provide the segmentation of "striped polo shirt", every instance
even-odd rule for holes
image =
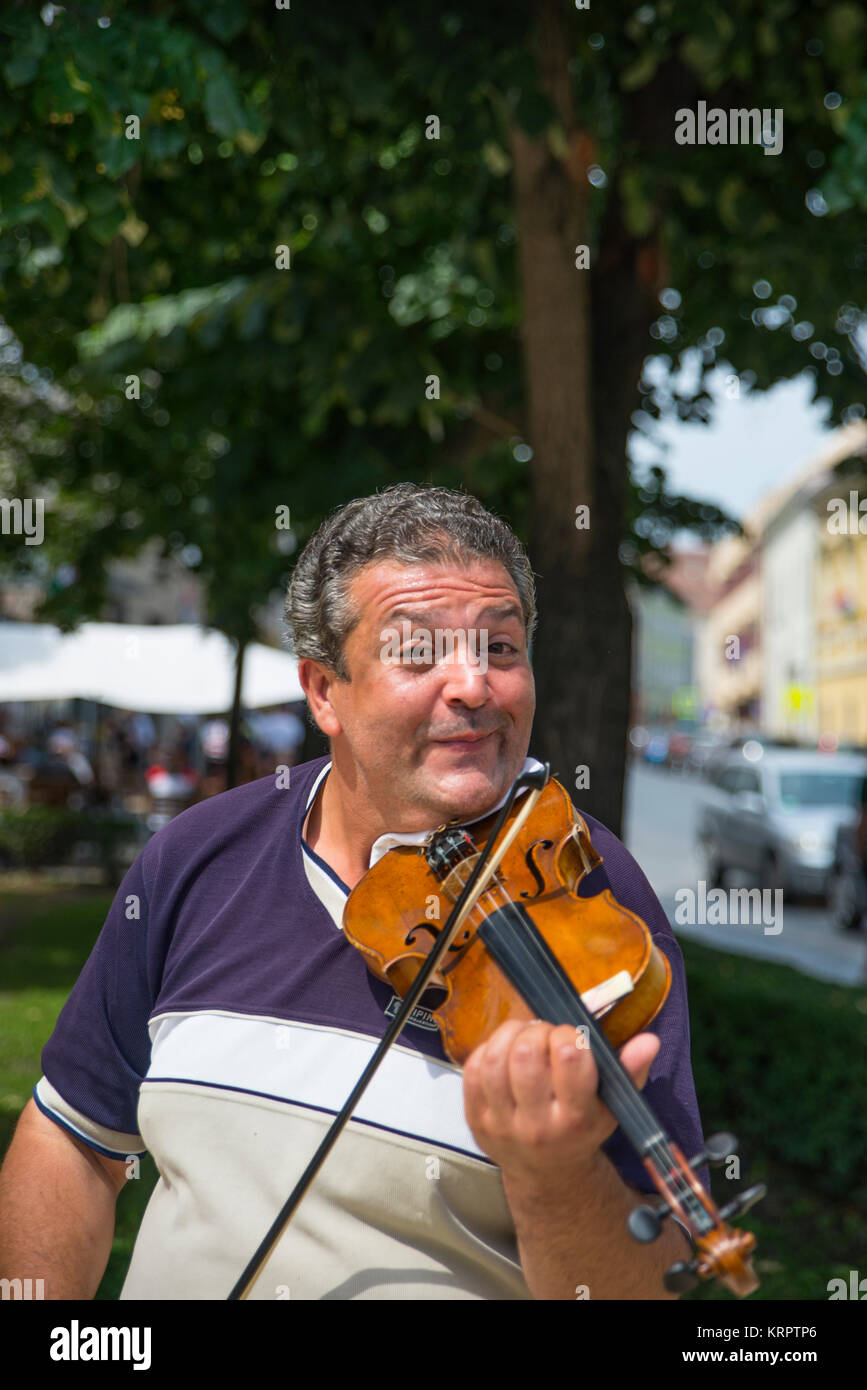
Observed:
[[[103,928],[42,1054],[43,1075],[33,1093],[41,1111],[96,1150],[116,1159],[149,1150],[160,1175],[140,1226],[121,1299],[225,1299],[365,1066],[399,1003],[390,986],[374,977],[342,931],[342,908],[350,889],[303,840],[306,818],[331,764],[326,756],[292,769],[289,788],[272,775],[195,804],[155,834],[124,877]],[[477,1147],[464,1116],[461,1070],[447,1059],[430,1012],[419,1007],[391,1049],[248,1296],[253,1299],[529,1299],[499,1168]],[[701,1131],[689,1058],[689,1031],[682,956],[660,904],[635,861],[614,834],[586,815],[592,841],[605,860],[580,885],[584,897],[610,886],[617,901],[642,916],[673,967],[671,992],[652,1026],[662,1042],[644,1094],[671,1136],[689,1154],[701,1148]],[[639,1160],[618,1129],[603,1148],[625,1181],[642,1192],[653,1188]],[[380,836],[371,853],[371,864],[395,843],[420,842],[421,835]]]

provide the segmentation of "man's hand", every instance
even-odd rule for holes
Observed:
[[[629,1211],[647,1199],[626,1184],[599,1148],[617,1127],[615,1118],[597,1096],[598,1072],[591,1050],[575,1027],[508,1020],[463,1065],[466,1118],[477,1143],[501,1168],[504,1193],[514,1220],[519,1258],[530,1293],[537,1299],[669,1299],[662,1278],[669,1265],[685,1255],[683,1235],[668,1222],[658,1240],[649,1246],[637,1245],[626,1230]],[[638,1089],[643,1089],[660,1044],[656,1036],[645,1033],[632,1038],[618,1054]]]
[[[467,1120],[477,1144],[515,1182],[529,1186],[550,1182],[556,1185],[587,1166],[618,1124],[597,1095],[598,1071],[588,1040],[572,1025],[555,1026],[545,1022],[510,1020],[501,1025],[489,1039],[474,1050],[464,1065],[464,1095]],[[643,1089],[660,1044],[654,1034],[638,1034],[621,1049],[620,1060],[638,1088]]]

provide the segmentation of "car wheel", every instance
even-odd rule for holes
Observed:
[[[858,931],[862,922],[862,912],[858,904],[857,888],[851,875],[844,872],[839,865],[835,865],[829,879],[827,893],[827,903],[829,916],[834,927],[841,932]]]
[[[710,890],[723,886],[725,868],[714,851],[708,839],[700,839],[699,844],[702,877]]]
[[[767,852],[762,859],[760,871],[760,885],[763,891],[768,890],[774,891],[784,887],[779,863],[776,855],[772,852]]]

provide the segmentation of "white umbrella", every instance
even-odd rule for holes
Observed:
[[[223,634],[191,624],[145,625],[86,623],[67,636],[49,624],[0,623],[0,702],[81,698],[118,708],[156,713],[221,713],[230,710],[234,688],[235,654],[233,645]],[[242,693],[242,705],[253,708],[302,700],[304,696],[297,675],[297,661],[288,653],[252,642],[245,651]]]

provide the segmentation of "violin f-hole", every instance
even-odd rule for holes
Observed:
[[[418,924],[409,931],[404,939],[404,945],[413,946],[417,945],[416,936],[417,931],[427,931],[435,940],[439,935],[441,928],[428,921]],[[463,949],[470,939],[471,935],[471,929],[465,928],[458,938],[448,946],[447,953],[453,953]]]
[[[553,841],[549,839],[540,839],[530,846],[525,855],[525,862],[537,885],[537,890],[534,895],[528,890],[522,890],[519,897],[532,899],[541,895],[545,887],[544,878],[533,857],[536,849],[549,849],[553,847]]]

